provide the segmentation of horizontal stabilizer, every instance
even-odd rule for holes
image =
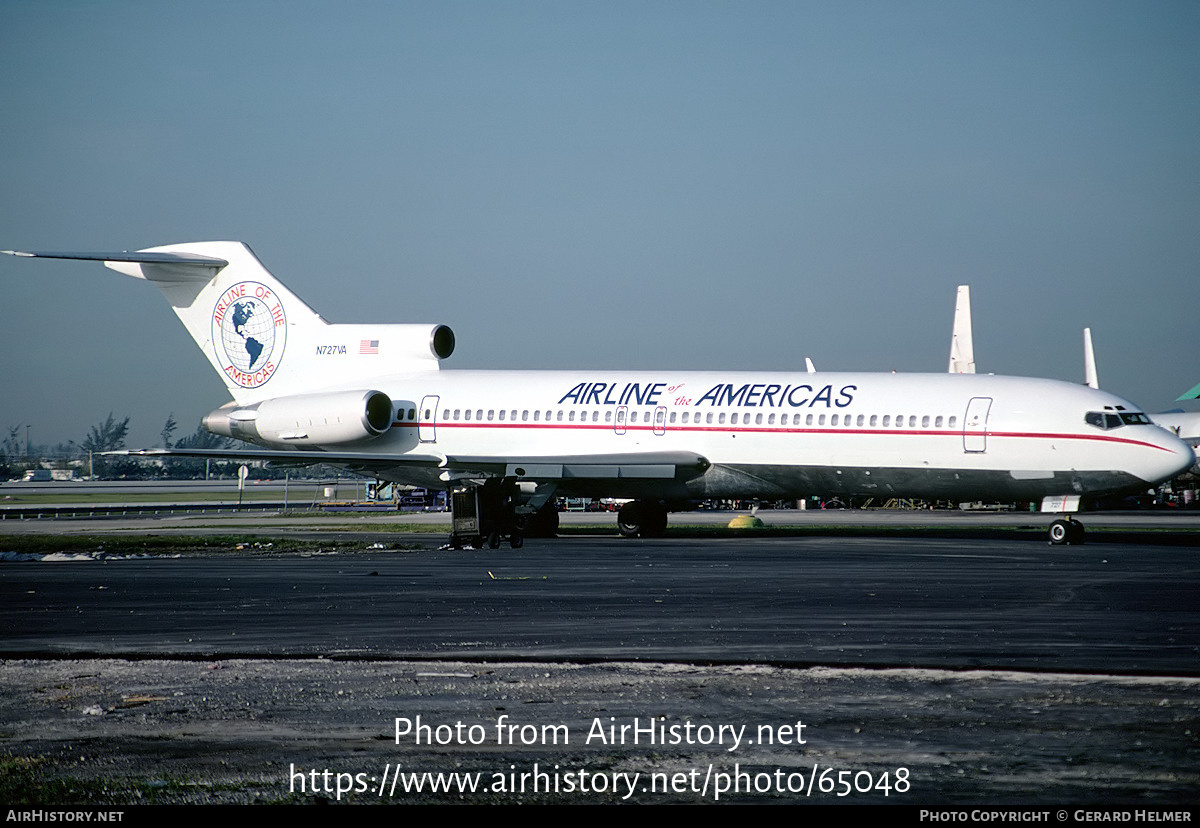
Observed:
[[[194,265],[215,268],[225,267],[229,262],[219,258],[189,254],[120,251],[122,252],[68,252],[18,251],[5,250],[0,252],[15,256],[29,258],[46,258],[97,261],[110,261],[140,263]]]
[[[151,251],[85,252],[6,251],[0,252],[19,257],[95,261],[105,262],[110,268],[126,274],[156,282],[183,282],[187,281],[208,282],[218,272],[230,263],[225,259],[188,253],[155,252]],[[119,265],[134,265],[133,269]]]

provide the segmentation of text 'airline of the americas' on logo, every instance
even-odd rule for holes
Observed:
[[[214,309],[212,320],[214,347],[223,372],[237,385],[248,388],[259,387],[268,381],[277,368],[284,351],[287,327],[282,303],[271,289],[257,282],[246,281],[234,285],[223,292]]]

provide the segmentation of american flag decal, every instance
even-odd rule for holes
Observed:
[[[377,355],[379,352],[379,340],[361,340],[359,354],[362,355]]]

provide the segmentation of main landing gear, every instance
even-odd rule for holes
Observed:
[[[624,537],[661,537],[665,532],[668,520],[668,513],[665,505],[657,502],[635,500],[623,505],[618,512],[618,529]]]
[[[1048,530],[1048,540],[1051,545],[1061,545],[1068,544],[1075,545],[1084,543],[1084,525],[1073,518],[1053,520]]]

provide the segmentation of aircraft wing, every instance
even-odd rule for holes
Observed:
[[[542,456],[517,457],[509,455],[500,456],[418,455],[405,454],[306,450],[232,449],[142,449],[105,452],[112,455],[160,458],[182,457],[234,460],[268,461],[274,464],[299,466],[327,463],[367,472],[402,469],[443,469],[460,477],[514,477],[534,481],[557,481],[575,479],[690,479],[703,473],[711,463],[700,454],[689,452],[652,452],[631,454]]]
[[[348,466],[352,468],[367,470],[389,466],[405,465],[414,468],[436,468],[444,465],[445,457],[437,455],[399,455],[388,453],[344,452],[329,452],[317,450],[282,451],[267,449],[252,449],[232,448],[228,449],[138,449],[103,452],[107,455],[155,458],[191,458],[229,460],[266,461],[283,465],[305,466],[326,463]]]

